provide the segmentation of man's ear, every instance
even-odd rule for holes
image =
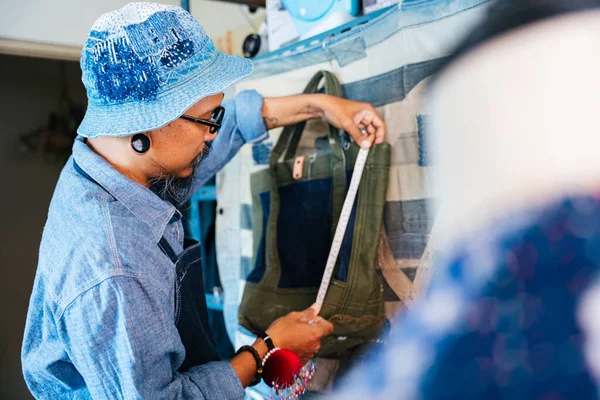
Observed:
[[[206,129],[206,131],[204,135],[204,141],[206,142],[215,140],[216,137],[218,132],[216,132],[212,134],[210,133],[210,129]]]

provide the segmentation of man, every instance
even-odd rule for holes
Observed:
[[[88,109],[73,147],[73,155],[63,169],[53,197],[40,248],[39,263],[29,309],[22,352],[24,378],[36,398],[158,398],[232,399],[244,397],[244,387],[259,380],[260,361],[268,351],[264,339],[259,339],[250,347],[245,347],[229,362],[219,361],[208,327],[198,245],[185,242],[180,213],[176,207],[212,176],[246,143],[255,143],[266,138],[268,129],[318,117],[346,130],[364,147],[384,140],[385,126],[371,105],[320,95],[303,95],[266,100],[255,92],[241,92],[235,100],[223,103],[223,89],[252,72],[251,62],[219,53],[198,23],[182,8],[148,3],[133,3],[99,18],[92,28],[81,55],[82,78],[88,94]],[[307,360],[318,350],[320,339],[332,332],[332,324],[318,317],[317,307],[275,320],[266,333],[277,347],[291,349]]]

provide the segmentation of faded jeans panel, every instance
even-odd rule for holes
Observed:
[[[423,254],[429,238],[429,234],[411,233],[406,233],[398,235],[392,237],[388,237],[390,248],[395,259],[412,259],[416,260],[420,259]]]
[[[344,95],[349,99],[371,103],[376,107],[402,100],[417,84],[429,76],[435,73],[444,62],[446,58],[440,58],[432,60],[403,66],[386,73],[355,82],[343,85]]]
[[[388,236],[393,236],[405,233],[421,233],[425,234],[429,233],[432,227],[431,209],[432,199],[421,199],[415,200],[387,202],[385,208],[385,225]]]

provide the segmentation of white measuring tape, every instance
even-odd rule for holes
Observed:
[[[344,237],[351,214],[368,154],[370,150],[361,148],[355,162],[354,170],[351,181],[343,206],[336,229],[321,283],[317,296],[316,302],[321,309],[323,304],[330,282]]]

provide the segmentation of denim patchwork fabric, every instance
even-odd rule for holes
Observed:
[[[218,51],[204,30],[190,14],[179,7],[159,4],[134,2],[120,9],[101,16],[94,24],[84,45],[81,57],[82,80],[88,93],[88,110],[77,132],[82,136],[91,138],[101,135],[124,136],[156,129],[169,123],[181,116],[189,107],[204,97],[219,93],[236,81],[249,75],[253,69],[250,60],[226,55]]]
[[[254,60],[255,70],[252,77],[257,79],[298,70],[307,67],[327,63],[343,68],[361,59],[367,63],[371,63],[368,49],[387,46],[388,56],[379,57],[385,64],[389,57],[415,51],[414,43],[408,42],[410,48],[402,47],[402,37],[396,34],[401,30],[409,30],[449,18],[453,18],[444,29],[454,29],[446,32],[446,38],[440,38],[440,43],[436,43],[430,39],[422,44],[431,45],[422,50],[429,53],[418,61],[424,61],[446,55],[439,52],[437,46],[448,39],[447,45],[451,46],[455,45],[461,32],[465,32],[477,20],[473,17],[489,0],[404,0],[401,7],[394,7],[372,20],[348,32],[337,36],[311,41],[308,45],[282,53],[268,54]],[[457,24],[460,14],[464,14],[464,20]],[[394,35],[397,41],[389,40]],[[395,47],[390,51],[390,44]]]
[[[597,309],[600,295],[600,203],[596,193],[565,198],[534,208],[506,215],[468,236],[440,260],[439,270],[426,297],[403,315],[389,342],[379,354],[371,358],[346,377],[334,399],[360,398],[379,399],[517,398],[590,399],[598,397],[599,387],[597,340],[598,336]]]

